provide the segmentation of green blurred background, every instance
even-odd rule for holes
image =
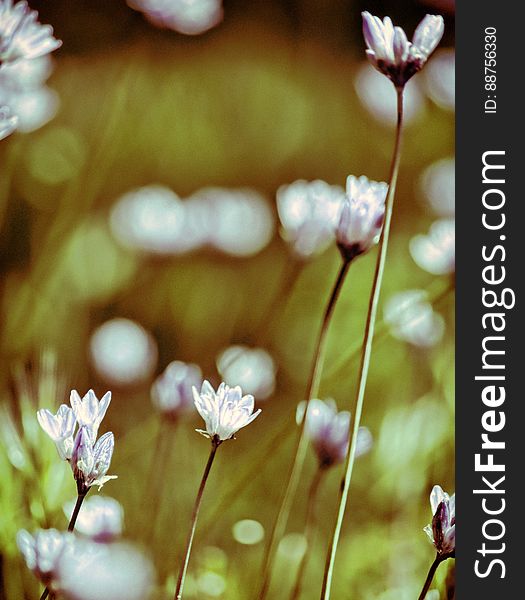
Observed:
[[[76,493],[71,475],[35,421],[37,407],[57,408],[72,388],[114,394],[104,425],[115,433],[116,445],[111,472],[120,476],[102,491],[123,502],[127,536],[151,551],[158,574],[158,598],[171,597],[194,495],[210,447],[193,429],[201,425],[198,416],[162,430],[168,449],[164,458],[153,454],[161,420],[152,407],[149,393],[152,377],[135,386],[111,386],[94,371],[89,358],[89,338],[96,327],[111,317],[131,318],[150,332],[158,346],[158,374],[173,359],[196,362],[208,378],[218,381],[214,359],[223,347],[251,339],[276,296],[292,254],[278,235],[257,255],[240,259],[207,248],[183,256],[153,257],[122,248],[111,234],[107,216],[120,195],[136,187],[160,182],[184,198],[203,186],[252,187],[264,194],[275,216],[275,193],[280,184],[319,178],[342,186],[349,173],[381,180],[387,176],[394,131],[367,110],[356,95],[355,77],[365,62],[359,11],[388,14],[410,33],[429,7],[416,2],[353,2],[349,0],[226,0],[223,23],[205,34],[191,37],[156,28],[120,0],[55,0],[30,3],[65,44],[54,56],[55,70],[48,83],[60,95],[60,111],[52,121],[32,134],[16,134],[0,145],[1,443],[0,539],[2,558],[2,598],[35,598],[39,588],[19,558],[13,538],[20,527],[65,526],[61,505]],[[436,307],[446,321],[445,337],[435,348],[421,351],[383,334],[375,345],[363,421],[375,437],[372,451],[358,461],[335,574],[334,599],[415,599],[435,554],[422,529],[431,519],[428,496],[434,483],[454,491],[453,293],[448,293]],[[283,298],[264,344],[278,364],[277,391],[262,405],[263,415],[232,442],[222,446],[207,489],[190,569],[187,598],[251,599],[258,580],[265,541],[247,546],[233,536],[232,525],[245,518],[260,522],[268,535],[277,511],[291,457],[295,407],[303,396],[315,335],[339,259],[335,247],[305,265],[289,298]],[[435,161],[454,154],[454,114],[424,96],[418,117],[407,126],[383,298],[407,288],[426,288],[439,296],[449,283],[416,267],[408,251],[409,240],[436,219],[418,183],[421,172]],[[375,256],[373,251],[352,265],[332,326],[321,396],[333,396],[341,409],[353,403],[357,366],[354,349],[361,339]],[[322,489],[319,507],[319,532],[306,575],[304,598],[317,598],[342,471],[334,467]],[[302,541],[292,535],[281,548],[272,599],[287,598]],[[287,533],[301,533],[304,516],[303,495],[299,495]],[[454,47],[453,15],[442,8],[446,21],[445,47]],[[311,452],[301,489],[306,490],[316,463]],[[445,598],[447,565],[439,570],[436,584]],[[162,487],[151,488],[151,471],[162,473]]]

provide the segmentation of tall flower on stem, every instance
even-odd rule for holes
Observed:
[[[305,460],[308,442],[306,426],[306,415],[311,402],[318,394],[321,376],[325,358],[328,331],[338,298],[351,263],[357,257],[367,252],[376,243],[383,220],[385,196],[387,191],[387,184],[370,181],[365,176],[358,178],[351,176],[347,180],[346,196],[341,198],[335,218],[331,218],[332,231],[341,254],[342,262],[327,303],[314,349],[313,358],[306,390],[306,408],[301,422],[295,447],[295,452],[287,485],[265,554],[261,586],[258,598],[262,600],[266,597],[270,586],[271,572],[277,546],[284,533]],[[327,213],[332,215],[332,199]]]
[[[195,406],[206,424],[206,430],[196,430],[211,440],[211,449],[194,505],[191,521],[183,562],[176,585],[175,600],[182,599],[185,580],[204,491],[214,460],[218,447],[226,440],[234,439],[235,434],[242,428],[250,424],[261,412],[260,408],[254,412],[254,397],[250,395],[243,395],[240,386],[230,387],[222,382],[216,392],[208,381],[204,381],[200,392],[193,386],[193,393]]]
[[[388,16],[382,20],[368,12],[363,12],[363,33],[367,48],[366,52],[370,61],[376,69],[391,79],[396,88],[403,88],[407,81],[422,68],[439,43],[444,33],[444,22],[442,16],[426,15],[416,29],[412,42],[409,42],[403,29],[394,25]]]
[[[99,401],[92,389],[82,398],[74,389],[70,396],[70,407],[64,404],[60,406],[55,416],[48,409],[42,409],[37,412],[37,419],[41,427],[55,443],[60,458],[70,464],[77,487],[77,498],[68,527],[69,532],[73,531],[84,499],[92,486],[96,485],[100,488],[108,481],[117,477],[107,475],[114,448],[114,436],[110,431],[96,440],[98,429],[111,401],[111,393],[107,392]],[[41,596],[41,600],[47,597],[49,591],[47,587]],[[78,423],[79,428],[75,436],[75,430]]]
[[[436,571],[440,564],[447,559],[455,557],[455,493],[451,496],[442,490],[439,485],[435,485],[430,495],[430,502],[433,516],[432,523],[424,528],[424,530],[433,544],[436,550],[436,557],[430,568],[422,590],[418,600],[424,600],[427,594]]]
[[[363,407],[379,300],[386,260],[395,193],[400,161],[403,124],[403,104],[405,83],[422,67],[441,39],[444,27],[442,18],[427,15],[417,28],[412,44],[407,41],[406,36],[400,28],[394,28],[391,21],[388,17],[382,22],[365,11],[363,15],[363,27],[368,56],[378,70],[390,78],[396,90],[397,96],[397,126],[385,205],[385,214],[384,223],[379,242],[379,249],[371,292],[363,341],[360,369],[355,403],[354,420],[350,445],[346,460],[345,471],[340,500],[326,561],[321,594],[321,600],[329,600],[338,545],[348,500],[353,468],[356,456],[359,430]]]

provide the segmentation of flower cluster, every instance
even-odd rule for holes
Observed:
[[[402,28],[394,26],[390,18],[386,17],[382,20],[368,12],[363,12],[363,33],[367,48],[367,55],[370,61],[376,69],[388,77],[396,87],[402,89],[410,78],[423,68],[428,59],[439,43],[444,33],[444,22],[442,16],[426,15],[416,29],[412,42],[409,42],[405,33]]]
[[[91,389],[82,399],[74,389],[70,396],[70,406],[62,404],[54,416],[48,409],[40,409],[37,414],[38,421],[42,428],[54,442],[60,457],[70,463],[77,486],[79,495],[85,495],[93,485],[98,485],[99,489],[109,480],[116,477],[106,475],[110,465],[114,447],[114,438],[113,433],[109,432],[103,435],[97,440],[98,429],[105,415],[111,400],[111,393],[107,392],[99,402],[95,394]],[[78,430],[75,435],[77,424]]]
[[[254,397],[248,394],[243,396],[241,388],[237,386],[232,388],[222,382],[216,392],[209,382],[205,380],[202,385],[200,393],[195,386],[193,392],[195,405],[199,413],[206,423],[206,430],[197,430],[198,432],[211,439],[214,443],[218,444],[226,440],[232,439],[239,430],[249,424],[261,413],[261,408],[254,412]]]
[[[0,0],[0,74],[16,63],[16,71],[9,75],[7,83],[2,75],[0,102],[0,139],[4,138],[14,131],[19,124],[18,119],[10,113],[18,114],[18,110],[26,123],[30,121],[31,125],[25,127],[26,130],[34,129],[53,116],[56,103],[56,99],[52,93],[43,88],[36,90],[39,92],[38,101],[29,107],[22,103],[28,99],[27,89],[22,89],[22,82],[18,80],[18,73],[23,77],[25,69],[19,67],[21,63],[26,63],[47,55],[61,46],[61,42],[53,37],[53,28],[48,25],[43,25],[38,22],[38,13],[30,9],[26,1],[21,1],[14,4],[12,0]]]
[[[430,495],[430,502],[433,516],[432,523],[424,528],[424,530],[435,547],[439,556],[443,558],[455,557],[455,494],[449,496],[439,485],[435,485]]]

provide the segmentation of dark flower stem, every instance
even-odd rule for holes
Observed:
[[[73,532],[75,527],[76,521],[86,494],[87,495],[87,491],[85,494],[78,494],[76,502],[70,521],[69,522],[67,532]],[[49,588],[47,586],[42,593],[40,600],[45,600],[48,596],[50,592]]]
[[[295,453],[287,485],[265,554],[262,576],[262,582],[258,596],[258,600],[263,600],[266,596],[269,588],[274,557],[277,546],[284,533],[301,474],[305,459],[308,445],[308,440],[306,434],[306,416],[311,399],[318,395],[320,380],[325,358],[327,337],[329,327],[337,301],[351,262],[343,259],[325,309],[323,319],[314,350],[314,355],[309,377],[306,393],[306,406],[295,444]]]
[[[375,325],[386,259],[395,193],[400,161],[403,119],[403,88],[396,88],[397,94],[397,123],[396,136],[389,178],[389,185],[385,203],[385,220],[379,243],[379,247],[375,273],[370,297],[362,350],[359,380],[356,397],[353,426],[350,447],[346,457],[345,472],[338,511],[334,526],[332,538],[327,556],[321,594],[321,600],[329,600],[336,554],[348,499],[356,452],[357,443],[372,349]]]
[[[429,570],[422,590],[419,596],[418,600],[424,600],[428,592],[433,580],[435,574],[439,566],[443,559],[438,553],[436,557]]]
[[[191,552],[194,537],[204,491],[209,474],[211,470],[216,453],[221,442],[216,435],[212,440],[212,447],[210,453],[201,481],[194,505],[191,521],[190,530],[187,539],[185,552],[183,562],[178,579],[174,599],[181,600],[183,596],[183,590]]]
[[[308,494],[305,527],[306,550],[301,559],[297,573],[294,587],[290,596],[290,600],[298,600],[300,597],[303,578],[308,562],[309,554],[314,538],[316,523],[316,514],[315,510],[319,488],[327,468],[320,464],[312,480]]]

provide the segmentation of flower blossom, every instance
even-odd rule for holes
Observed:
[[[152,402],[164,415],[174,421],[183,414],[194,410],[194,403],[192,390],[193,386],[198,387],[202,384],[202,373],[200,368],[194,364],[189,364],[179,361],[174,361],[169,364],[161,375],[156,380],[153,385],[151,390]]]
[[[430,495],[430,501],[433,517],[431,525],[427,525],[424,530],[435,547],[439,556],[443,558],[453,557],[455,554],[455,493],[451,496],[442,490],[439,485],[435,485]]]
[[[424,66],[426,62],[439,43],[444,33],[444,22],[442,16],[426,15],[416,29],[412,42],[409,42],[403,29],[394,25],[389,17],[385,17],[383,21],[378,17],[372,15],[368,12],[363,12],[363,33],[367,48],[366,52],[369,60],[378,71],[389,77],[397,88],[403,88],[407,81]]]
[[[74,443],[74,433],[76,425],[76,417],[73,409],[62,403],[55,416],[48,409],[42,409],[37,412],[37,420],[42,428],[54,442],[60,457],[63,460],[71,460]]]
[[[334,232],[344,196],[343,187],[331,185],[320,180],[310,182],[299,180],[291,184],[282,186],[277,190],[277,208],[282,227],[281,235],[292,247],[297,256],[302,259],[306,259],[323,252],[334,239]]]
[[[312,399],[309,404],[308,413],[306,419],[306,432],[318,457],[320,466],[324,468],[343,462],[348,451],[351,416],[349,411],[338,411],[335,401],[331,399],[325,401],[317,399]],[[370,450],[372,443],[372,437],[370,431],[365,427],[360,427],[358,435],[356,450],[356,457],[362,456]],[[306,402],[298,404],[296,419],[299,424],[302,420],[304,413]]]
[[[434,222],[431,226],[427,235],[416,235],[410,242],[410,252],[415,262],[423,269],[434,275],[442,275],[454,273],[455,269],[455,220],[451,219],[445,219]]]
[[[336,238],[339,249],[346,260],[351,260],[357,256],[368,251],[379,239],[384,220],[385,202],[388,187],[386,183],[372,181],[364,176],[359,177],[349,176],[347,180],[346,196],[342,204],[336,231]]]
[[[20,1],[13,5],[13,0],[0,0],[0,65],[22,59],[33,59],[48,54],[61,46],[62,42],[53,37],[53,28],[49,25],[42,25],[37,21],[38,13],[30,9],[26,1]]]
[[[114,447],[114,435],[109,432],[96,439],[100,424],[105,415],[111,400],[111,392],[107,392],[99,402],[92,389],[82,398],[74,389],[70,395],[71,408],[63,403],[54,416],[48,409],[42,409],[37,412],[37,419],[42,428],[54,442],[61,458],[70,463],[77,486],[78,494],[85,495],[91,486],[98,485],[100,489],[107,481],[117,477],[105,475],[110,465]],[[77,422],[79,427],[75,436]]]
[[[73,390],[70,395],[70,403],[77,420],[79,427],[85,427],[91,435],[94,441],[97,436],[99,426],[105,415],[111,401],[111,393],[109,390],[99,401],[92,389],[81,398],[77,391]]]
[[[56,572],[58,561],[65,549],[73,543],[74,539],[73,534],[66,532],[61,532],[55,529],[39,530],[33,536],[27,531],[22,529],[17,534],[16,540],[18,548],[23,556],[27,566],[44,585],[51,587],[56,576]]]
[[[117,477],[106,475],[110,465],[114,447],[114,438],[113,433],[109,432],[103,435],[93,444],[92,434],[87,427],[81,427],[78,432],[76,437],[71,460],[71,464],[76,482],[79,495],[85,495],[91,486],[96,485],[100,488],[108,481]]]
[[[240,386],[230,387],[224,383],[220,384],[216,392],[209,382],[205,380],[202,385],[200,393],[194,386],[193,391],[195,405],[199,413],[206,423],[206,430],[196,430],[217,443],[233,438],[237,431],[249,424],[261,413],[261,408],[254,412],[254,397],[248,394],[243,396]]]

